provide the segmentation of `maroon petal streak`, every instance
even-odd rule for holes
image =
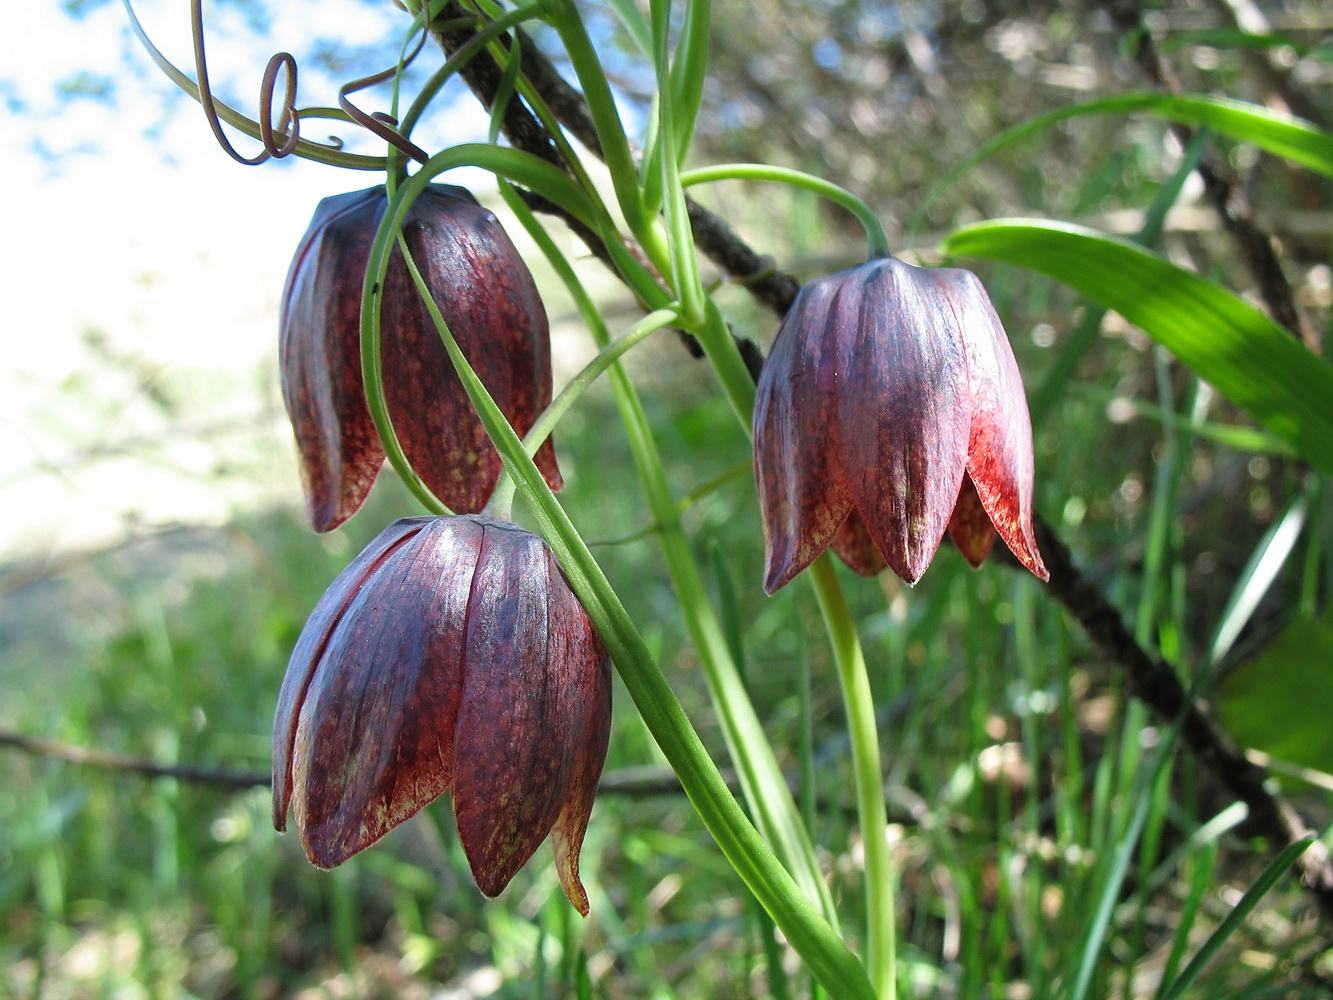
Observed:
[[[754,432],[755,471],[767,544],[765,589],[770,595],[807,567],[829,544],[853,506],[836,450],[837,438],[831,417],[836,405],[837,381],[828,386],[824,356],[828,346],[823,334],[836,285],[814,281],[802,290],[781,328],[758,382]]]
[[[480,890],[488,896],[498,895],[546,837],[568,797],[575,769],[568,737],[569,713],[568,694],[552,675],[550,598],[545,546],[540,539],[518,528],[487,522],[482,552],[467,609],[467,659],[463,697],[459,707],[455,755],[454,807],[460,840]]]
[[[967,467],[979,499],[1000,537],[1024,566],[1043,581],[1050,578],[1036,545],[1032,524],[1034,467],[1031,425],[1021,375],[1006,333],[978,277],[961,269],[937,269],[942,279],[952,288],[948,300],[953,306],[966,348],[971,402],[971,425]]]
[[[349,518],[364,501],[384,460],[383,449],[365,402],[360,359],[360,289],[376,227],[387,203],[381,187],[323,199],[289,271],[281,307],[280,366],[282,391],[297,442],[309,521],[317,532],[331,531]]]
[[[382,532],[340,573],[318,602],[302,631],[295,646],[279,692],[273,736],[273,819],[276,830],[285,830],[292,789],[292,750],[301,705],[305,699],[308,687],[325,654],[330,637],[361,589],[391,555],[417,533],[426,519],[417,518],[397,521]]]
[[[466,600],[481,548],[482,528],[452,519],[436,519],[389,556],[349,605],[334,630],[301,706],[292,755],[295,816],[310,861],[320,867],[331,867],[361,851],[444,792],[453,780],[454,724],[462,692]]]
[[[568,900],[585,916],[588,912],[587,896],[579,877],[580,853],[608,747],[611,719],[611,690],[610,657],[581,604],[575,598],[550,552],[546,558],[551,622],[550,669],[564,692],[562,700],[569,715],[566,731],[573,770],[568,795],[551,832],[557,872]]]
[[[463,353],[519,435],[525,435],[552,395],[549,330],[545,311],[532,276],[495,216],[458,188],[431,185],[413,205],[403,231],[413,258]],[[386,394],[395,429],[409,461],[436,495],[455,511],[474,513],[485,507],[502,465],[456,374],[434,323],[400,257],[395,254],[386,277],[383,316]],[[553,490],[563,485],[549,440],[537,454],[537,464]]]
[[[839,451],[855,505],[886,563],[906,582],[914,585],[929,564],[947,528],[966,463],[968,437],[966,360],[951,329],[952,315],[938,304],[936,292],[924,271],[890,258],[852,270],[829,322],[839,331],[840,367],[848,381],[838,398]]]

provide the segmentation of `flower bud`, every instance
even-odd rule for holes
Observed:
[[[334,529],[359,509],[386,457],[366,402],[362,376],[360,314],[363,281],[374,236],[388,205],[384,187],[378,187],[323,199],[291,265],[282,301],[280,360],[283,395],[299,447],[309,519],[317,532]],[[552,398],[548,321],[532,276],[497,219],[461,187],[429,185],[411,206],[403,230],[411,254],[463,353],[521,437]],[[382,288],[382,371],[388,410],[405,455],[425,484],[453,511],[478,512],[486,505],[502,466],[456,374],[435,325],[396,247]],[[535,458],[552,489],[562,484],[549,439]]]

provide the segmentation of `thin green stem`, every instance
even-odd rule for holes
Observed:
[[[713,366],[736,417],[748,435],[752,433],[753,414],[756,390],[754,381],[724,318],[711,297],[706,300],[706,310],[703,324],[690,331],[695,334],[709,361]]]
[[[674,97],[669,56],[670,4],[667,0],[653,0],[651,6],[655,62],[658,90],[653,110],[657,123],[655,152],[648,169],[656,169],[666,224],[666,245],[670,267],[671,284],[681,304],[684,321],[688,326],[698,325],[704,318],[704,293],[692,232],[680,179]]]
[[[677,148],[678,166],[682,166],[691,145],[707,74],[707,64],[712,23],[711,12],[712,0],[687,0],[686,8],[675,58],[671,67],[670,85],[672,94],[674,140]]]
[[[562,417],[594,381],[632,348],[652,334],[677,322],[679,318],[678,310],[668,308],[654,311],[643,317],[614,339],[607,341],[596,356],[579,372],[568,381],[561,391],[537,419],[523,440],[529,455],[534,455]]]
[[[811,904],[753,827],[728,789],[644,642],[589,549],[561,507],[513,429],[471,367],[432,301],[426,301],[456,370],[506,467],[607,647],[650,732],[674,768],[691,803],[728,860],[818,978],[836,996],[872,1000],[876,997],[860,966],[834,929]],[[418,174],[407,180],[387,212],[371,249],[367,286],[378,288],[387,274],[387,249],[404,222],[407,206],[427,181]],[[378,298],[371,298],[371,312],[378,312]],[[363,315],[363,326],[373,323],[373,316]]]
[[[844,700],[852,756],[857,806],[865,857],[865,884],[867,912],[867,945],[864,965],[880,1000],[894,1000],[896,988],[895,874],[887,838],[887,816],[875,711],[864,658],[857,631],[828,551],[813,562],[808,575],[815,592],[830,640]]]
[[[563,416],[597,378],[615,363],[622,355],[655,332],[675,322],[679,315],[674,309],[662,309],[644,317],[606,345],[586,366],[569,381],[533,424],[524,439],[524,445],[529,456],[534,456]],[[498,481],[488,506],[511,503],[514,490],[513,480],[505,470]]]
[[[630,230],[641,243],[653,243],[651,218],[645,213],[637,170],[627,135],[617,109],[609,81],[579,13],[572,0],[539,0],[548,21],[560,36],[580,84],[595,126],[604,161],[609,171],[622,213]]]
[[[864,201],[845,189],[822,178],[789,168],[753,163],[737,163],[710,166],[683,172],[679,177],[684,187],[721,180],[738,179],[777,182],[811,191],[847,209],[859,220],[867,231],[868,257],[872,259],[890,256],[889,243],[882,224],[872,210]]]

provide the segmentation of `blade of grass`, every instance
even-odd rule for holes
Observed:
[[[1148,765],[1139,770],[1133,791],[1124,807],[1132,807],[1123,833],[1118,839],[1100,873],[1086,930],[1070,962],[1065,1000],[1085,1000],[1102,951],[1117,900],[1154,800],[1153,790],[1163,770],[1169,762],[1181,728],[1181,721],[1177,720],[1161,738]]]
[[[1178,1000],[1268,892],[1281,878],[1290,873],[1291,866],[1316,838],[1310,835],[1284,849],[1269,865],[1207,940],[1172,984],[1159,995],[1161,1000]]]

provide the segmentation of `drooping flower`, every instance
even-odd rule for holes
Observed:
[[[359,509],[386,457],[365,399],[360,348],[360,311],[363,280],[374,235],[388,205],[384,187],[377,187],[323,199],[292,262],[282,300],[280,359],[282,390],[300,452],[308,515],[315,531],[333,530]],[[404,228],[406,242],[457,342],[517,432],[524,435],[553,394],[547,318],[531,274],[496,218],[461,187],[433,184],[412,204]],[[383,377],[389,413],[407,459],[427,486],[455,512],[480,512],[493,489],[502,466],[455,373],[443,343],[401,257],[395,249],[384,284],[382,316]],[[562,483],[549,439],[535,459],[554,490]]]
[[[610,719],[610,678],[608,653],[545,543],[537,536],[509,523],[462,515],[402,519],[389,526],[340,574],[316,606],[295,647],[279,695],[273,743],[273,820],[284,831],[290,806],[307,856],[317,867],[331,868],[366,848],[447,790],[451,790],[460,839],[478,886],[488,897],[498,894],[550,833],[566,897],[585,915],[588,908],[577,865],[607,748]]]
[[[870,576],[887,566],[910,584],[919,580],[947,531],[972,566],[984,561],[997,532],[1021,563],[1043,580],[1048,578],[1032,530],[1033,456],[1031,426],[1020,374],[1004,330],[978,277],[962,269],[917,267],[885,257],[808,283],[801,291],[782,324],[759,380],[754,423],[755,468],[767,543],[765,588],[771,594],[792,579],[830,545],[856,571]]]

